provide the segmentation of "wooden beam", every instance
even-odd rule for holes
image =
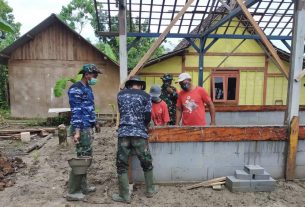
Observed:
[[[244,141],[276,141],[281,140],[283,141],[287,139],[287,129],[282,126],[246,126],[238,127],[232,126],[220,127],[178,127],[156,128],[150,132],[150,136],[149,141],[152,142],[221,142]]]
[[[286,164],[286,171],[285,176],[286,180],[292,180],[296,177],[295,176],[296,156],[298,143],[299,125],[299,118],[297,117],[293,117],[292,122],[291,120],[288,144],[288,150]]]
[[[121,89],[124,88],[125,82],[132,76],[133,76],[138,73],[138,71],[142,69],[145,64],[153,54],[158,47],[159,47],[166,37],[167,35],[175,24],[179,19],[191,5],[194,1],[195,0],[188,0],[188,1],[185,5],[179,12],[167,27],[163,32],[153,44],[147,52],[142,58],[139,62],[124,81],[122,81],[120,87]]]
[[[297,82],[299,82],[305,75],[305,67],[297,76],[294,80]]]
[[[238,4],[242,10],[244,14],[247,18],[254,28],[256,32],[260,37],[264,44],[268,49],[274,59],[276,64],[280,69],[284,76],[288,79],[288,69],[278,55],[276,51],[272,45],[269,40],[266,36],[263,31],[254,19],[250,13],[247,8],[242,1],[243,0],[236,0]]]
[[[226,142],[249,141],[288,141],[288,131],[286,126],[226,126],[204,127],[157,127],[149,131],[150,135],[149,142],[154,143],[164,143],[187,142]],[[305,126],[299,126],[299,139],[304,141],[305,137]]]

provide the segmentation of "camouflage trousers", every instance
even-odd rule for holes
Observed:
[[[80,139],[78,144],[76,144],[76,149],[77,157],[84,156],[92,156],[92,148],[91,144],[92,144],[94,138],[94,134],[92,129],[90,128],[85,128],[87,129],[82,129],[80,133]]]
[[[145,172],[149,171],[153,169],[152,162],[152,157],[149,148],[147,139],[139,137],[121,137],[119,138],[118,139],[118,145],[116,163],[117,169],[117,173],[120,175],[124,173],[127,173],[128,169],[128,159],[131,155],[135,154],[138,158],[141,164],[141,166],[144,172]]]

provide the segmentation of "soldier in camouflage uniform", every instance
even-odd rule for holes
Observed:
[[[175,125],[176,123],[176,105],[178,97],[178,93],[177,89],[173,86],[171,85],[172,83],[173,78],[171,74],[165,74],[160,78],[163,80],[163,84],[161,88],[161,94],[160,98],[167,104],[170,117],[170,122],[167,124],[171,125]]]
[[[148,136],[148,125],[151,119],[151,114],[152,104],[150,95],[144,92],[146,83],[136,76],[135,76],[126,82],[125,89],[119,92],[117,98],[120,115],[120,120],[118,132],[118,145],[116,162],[119,185],[119,193],[112,196],[112,199],[117,202],[130,203],[128,172],[128,159],[132,151],[137,155],[143,169],[144,173],[146,188],[146,196],[151,198],[156,191],[153,182],[153,172],[152,159],[147,140]]]
[[[85,64],[79,73],[83,75],[81,81],[74,83],[70,88],[68,92],[69,100],[70,105],[72,114],[70,123],[72,127],[73,133],[73,140],[76,145],[76,149],[77,157],[88,156],[92,156],[92,148],[91,144],[93,140],[93,128],[96,123],[94,100],[94,96],[90,85],[95,85],[96,83],[98,74],[101,73],[94,64]],[[87,182],[87,175],[77,175],[72,173],[71,170],[69,178],[69,191],[67,196],[67,200],[80,200],[84,199],[86,193],[95,192],[95,187],[88,187]]]

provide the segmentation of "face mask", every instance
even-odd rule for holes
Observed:
[[[95,85],[97,81],[97,79],[95,78],[91,78],[88,82],[89,85]]]
[[[152,102],[157,103],[155,102],[159,102],[160,98],[158,97],[152,97]]]
[[[184,91],[187,91],[189,89],[190,85],[190,83],[188,82],[184,83],[184,82],[180,83],[179,83],[181,87]]]

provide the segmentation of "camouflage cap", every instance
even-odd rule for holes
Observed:
[[[96,66],[95,64],[84,64],[80,71],[79,70],[79,74],[89,73],[93,73],[100,74],[102,73]]]
[[[170,80],[173,80],[173,76],[170,74],[164,74],[163,77],[160,78],[164,81]]]

